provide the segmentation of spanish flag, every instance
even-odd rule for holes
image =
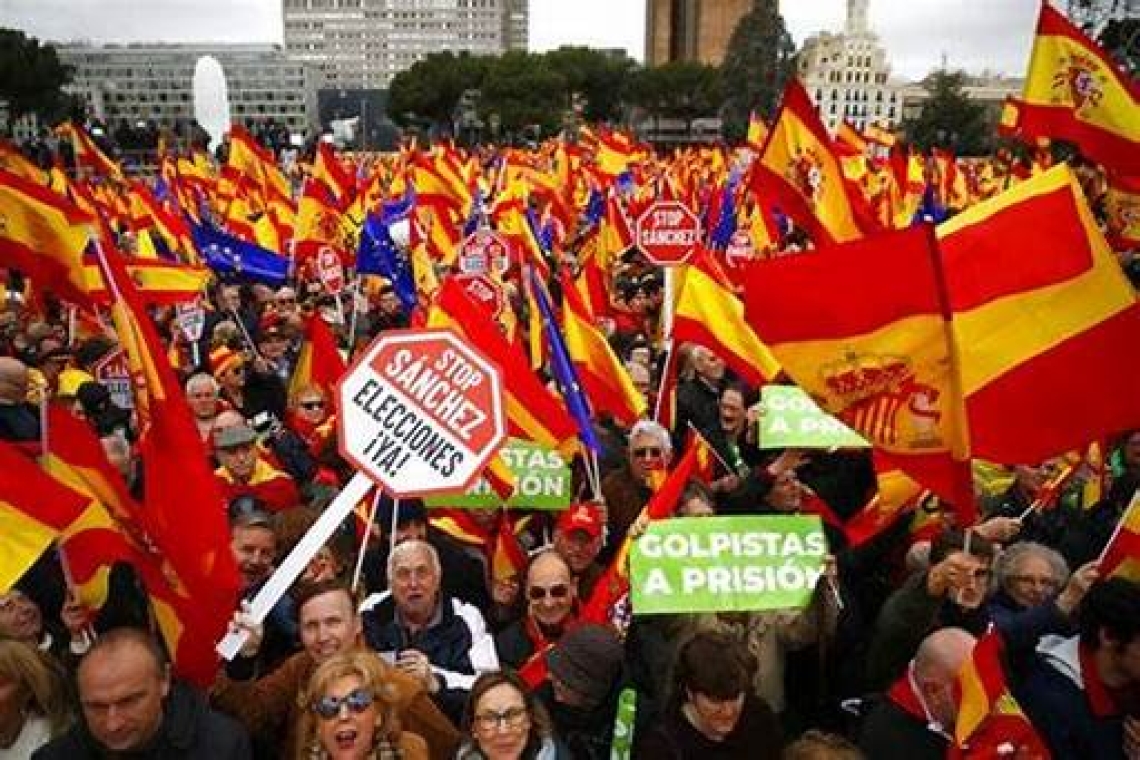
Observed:
[[[1123,577],[1134,582],[1140,582],[1140,492],[1136,492],[1131,500],[1122,517],[1120,522],[1105,548],[1100,559],[1100,571],[1103,577]]]
[[[753,110],[749,115],[749,122],[747,131],[746,142],[747,146],[758,152],[762,150],[768,134],[768,127],[760,116]]]
[[[82,263],[83,254],[95,226],[95,220],[68,201],[47,188],[4,170],[0,170],[0,265],[15,268],[34,280],[41,287],[52,290],[62,297],[75,303],[84,304],[89,301]]]
[[[211,270],[202,266],[180,264],[158,259],[137,259],[125,263],[127,272],[135,284],[142,301],[147,304],[170,305],[192,301],[204,292],[213,276]],[[84,258],[82,274],[90,298],[101,304],[109,304],[113,298],[107,287],[98,263],[89,256]]]
[[[693,263],[677,268],[673,336],[678,343],[691,341],[706,347],[718,355],[744,380],[755,388],[771,382],[779,373],[781,365],[744,318],[744,306],[738,297],[706,268]]]
[[[849,518],[845,526],[845,533],[852,546],[860,546],[887,528],[903,515],[913,511],[930,493],[918,483],[888,461],[876,456],[874,460],[877,484],[877,491],[861,509]]]
[[[832,150],[832,141],[820,121],[809,95],[797,80],[792,80],[785,91],[780,111],[758,162],[754,164],[752,182],[754,187],[769,188],[785,207],[786,212],[809,232],[818,244],[855,240],[865,235],[848,194],[839,162]]]
[[[957,682],[960,699],[954,732],[954,744],[948,756],[954,758],[995,758],[1005,754],[1011,757],[1044,760],[1050,757],[1049,751],[1013,696],[1007,684],[1002,660],[1004,645],[998,630],[992,627],[977,640],[971,654],[958,673]],[[999,748],[1003,745],[1008,749],[1004,754]]]
[[[338,208],[343,210],[352,202],[355,192],[355,180],[351,172],[346,169],[337,156],[332,146],[322,140],[318,142],[316,158],[312,170],[311,180],[323,183],[331,192]]]
[[[1108,186],[1104,204],[1107,221],[1107,238],[1116,251],[1140,248],[1140,175],[1132,177],[1109,177]]]
[[[335,398],[334,387],[337,382],[345,373],[347,365],[336,344],[336,339],[326,323],[319,315],[315,314],[307,318],[305,329],[305,336],[298,353],[289,388],[291,396],[311,384],[322,388],[328,398]]]
[[[47,174],[19,151],[16,147],[6,140],[0,139],[0,170],[12,173],[34,183],[42,185],[47,185]]]
[[[867,154],[868,140],[847,120],[843,119],[837,128],[834,140],[836,151],[839,155],[863,157]]]
[[[45,473],[33,460],[9,443],[0,441],[0,524],[5,525],[0,540],[0,593],[7,592],[66,529],[77,520],[90,506],[90,499],[60,483]]]
[[[120,180],[124,179],[121,168],[100,149],[82,127],[78,127],[69,122],[65,122],[54,129],[56,134],[60,138],[71,142],[77,166],[90,169],[100,175]]]
[[[501,368],[506,379],[505,401],[511,435],[540,443],[566,454],[572,453],[576,445],[577,426],[562,403],[539,379],[531,369],[526,356],[506,340],[495,323],[473,302],[454,278],[446,278],[439,290],[428,317],[428,327],[450,327],[476,345]]]
[[[562,291],[564,299],[561,321],[567,349],[581,381],[594,409],[610,413],[623,426],[630,427],[647,413],[645,397],[635,388],[627,370],[618,358],[603,334],[591,322],[588,309],[580,297],[568,270],[564,267],[561,272]]]
[[[1008,465],[1040,461],[1084,446],[1112,431],[1140,426],[1140,394],[1136,394],[1136,378],[1140,376],[1140,354],[1130,348],[1140,345],[1140,305],[1096,223],[1074,175],[1066,165],[1060,165],[958,215],[938,228],[956,342],[960,350],[962,381],[973,456]]]
[[[250,183],[249,188],[252,192],[255,208],[261,210],[267,209],[271,200],[276,197],[290,198],[291,188],[288,181],[277,166],[276,159],[271,150],[264,147],[241,125],[232,125],[230,132],[229,153],[227,165]]]
[[[967,440],[952,336],[933,234],[927,227],[915,227],[796,256],[758,262],[743,270],[746,318],[784,369],[820,406],[868,439],[911,477],[955,504],[960,511],[962,525],[973,524],[973,495],[969,477]]]
[[[1099,46],[1047,2],[1043,2],[1024,88],[1018,123],[1022,136],[1027,139],[1042,137],[1068,140],[1077,144],[1085,155],[1113,171],[1125,174],[1140,174],[1140,88],[1126,77]]]

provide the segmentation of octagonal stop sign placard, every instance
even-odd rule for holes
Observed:
[[[338,384],[340,411],[338,431],[341,454],[388,492],[398,498],[465,490],[476,478],[506,437],[502,379],[497,367],[455,333],[446,329],[388,331],[378,336]]]
[[[701,240],[701,224],[699,218],[685,205],[676,201],[661,201],[651,205],[637,220],[637,245],[653,263],[663,266],[683,264],[692,254]]]

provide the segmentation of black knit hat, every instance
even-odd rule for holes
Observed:
[[[591,706],[599,704],[611,693],[621,673],[624,654],[622,643],[611,627],[594,624],[586,624],[571,630],[564,635],[546,657],[550,674],[563,684],[584,697]]]

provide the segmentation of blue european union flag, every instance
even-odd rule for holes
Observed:
[[[606,207],[605,196],[596,188],[592,188],[590,193],[585,211],[585,218],[588,226],[593,227],[599,224],[605,213]]]
[[[577,373],[570,358],[564,339],[559,330],[545,288],[533,270],[529,270],[530,284],[543,324],[551,354],[551,370],[569,412],[578,426],[580,440],[595,453],[602,450],[591,422],[592,418],[589,402],[581,388]]]
[[[381,205],[381,219],[387,226],[397,220],[405,218],[409,215],[416,205],[416,194],[413,186],[409,183],[405,193],[403,197],[393,200],[383,201]]]
[[[383,219],[370,214],[366,219],[362,229],[357,255],[356,269],[358,274],[379,274],[390,281],[406,313],[410,315],[417,304],[416,288],[410,264],[392,238],[388,226]]]
[[[288,259],[268,250],[242,240],[212,227],[196,224],[190,221],[191,231],[194,242],[210,268],[221,275],[232,275],[258,281],[275,287],[283,285],[288,280],[290,263]]]
[[[709,244],[711,248],[723,250],[727,248],[737,229],[734,189],[731,182],[722,189],[723,196],[719,214],[709,234]]]
[[[923,194],[921,203],[912,220],[912,226],[926,222],[938,224],[949,218],[949,211],[938,203],[934,186],[928,184]]]

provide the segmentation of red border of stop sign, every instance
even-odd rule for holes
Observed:
[[[701,240],[701,223],[699,218],[685,205],[677,201],[658,201],[651,206],[637,219],[636,245],[650,260],[660,266],[679,265],[685,263],[694,253]],[[678,216],[677,222],[672,224],[666,229],[681,230],[691,227],[693,235],[693,243],[686,249],[683,244],[663,244],[648,246],[643,243],[643,238],[649,224],[658,215]]]
[[[340,454],[358,470],[394,497],[404,498],[443,493],[461,492],[471,487],[481,475],[487,464],[500,448],[507,437],[504,391],[504,382],[500,368],[479,350],[454,331],[447,328],[391,330],[383,332],[363,351],[356,356],[347,371],[336,383],[335,396],[338,402],[337,438]],[[454,350],[467,355],[467,360],[478,359],[477,363],[494,385],[491,395],[491,409],[485,409],[492,429],[491,438],[482,456],[475,452],[477,464],[464,482],[443,487],[396,491],[376,477],[374,467],[362,467],[356,456],[347,449],[345,429],[347,422],[342,396],[343,385],[367,362],[371,363],[379,352],[381,344],[421,343],[434,337],[448,339]],[[433,416],[425,410],[422,415],[430,420]],[[379,377],[379,372],[373,369],[371,373]]]

